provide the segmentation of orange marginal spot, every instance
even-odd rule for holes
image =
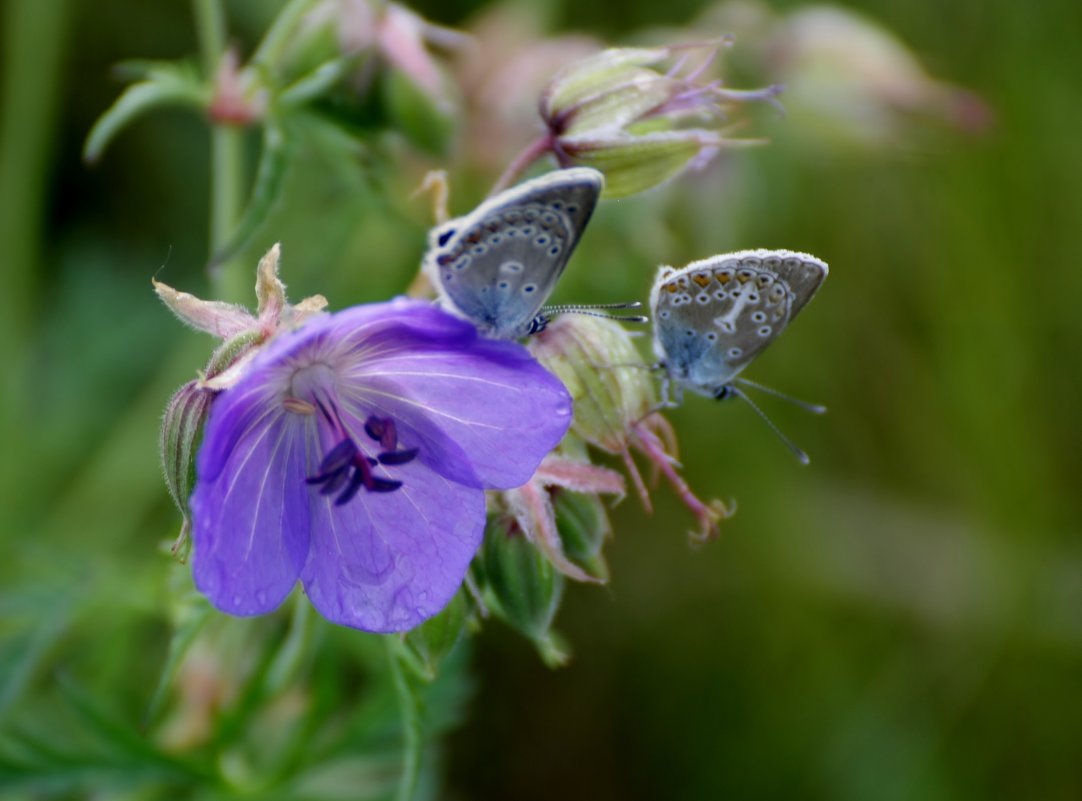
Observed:
[[[692,278],[700,287],[706,287],[711,281],[711,275],[706,272],[701,272],[693,275]]]
[[[715,276],[719,282],[723,285],[728,283],[731,279],[732,275],[730,271],[715,271]]]
[[[677,286],[675,282],[671,282],[662,286],[668,293],[672,294],[677,292]]]

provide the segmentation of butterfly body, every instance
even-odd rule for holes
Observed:
[[[739,373],[784,330],[818,289],[828,273],[827,264],[810,255],[791,251],[758,249],[724,254],[692,263],[680,269],[661,267],[651,292],[651,308],[654,320],[654,351],[679,391],[685,388],[707,396],[725,398],[734,393],[732,383]]]
[[[589,168],[559,170],[521,184],[486,201],[469,214],[449,221],[431,231],[424,266],[446,308],[472,321],[484,335],[501,339],[514,339],[542,330],[547,320],[541,309],[562,273],[596,205],[603,186],[602,174]]]

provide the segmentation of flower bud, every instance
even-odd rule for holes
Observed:
[[[699,83],[695,81],[718,46],[717,42],[697,47],[711,49],[706,62],[688,75],[680,75],[677,68],[662,73],[656,67],[678,54],[678,48],[613,48],[573,63],[555,76],[542,93],[539,110],[551,136],[551,148],[563,166],[580,165],[596,167],[606,175],[605,197],[615,198],[634,194],[666,181],[688,168],[703,166],[722,146],[755,143],[749,140],[732,140],[723,136],[717,125],[726,121],[726,111],[735,104],[752,100],[772,101],[780,90],[777,86],[753,91],[724,90],[716,83]]]
[[[556,525],[566,556],[573,561],[584,566],[588,573],[606,581],[609,576],[608,566],[601,552],[604,543],[611,535],[611,529],[604,505],[597,495],[566,491],[554,490],[552,501],[555,513]]]
[[[626,448],[629,426],[646,415],[657,406],[649,366],[644,363],[627,330],[616,321],[586,316],[565,315],[557,318],[530,342],[531,351],[544,366],[559,377],[571,395],[574,403],[573,434],[609,453],[622,453]]]
[[[563,577],[509,520],[499,515],[489,519],[482,555],[483,568],[487,584],[495,599],[498,613],[511,625],[536,642],[545,642],[562,595]]]
[[[184,562],[190,547],[189,534],[190,521],[188,500],[195,483],[195,457],[202,434],[202,428],[215,393],[193,380],[182,386],[172,397],[165,411],[160,436],[160,455],[164,478],[168,489],[183,518],[181,532],[173,547],[173,553]]]

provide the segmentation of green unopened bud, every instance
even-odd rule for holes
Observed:
[[[609,576],[608,567],[601,552],[602,546],[612,533],[604,505],[598,496],[570,491],[553,491],[553,502],[556,524],[566,556],[583,567],[591,574],[606,581]]]
[[[497,516],[490,519],[486,532],[483,553],[483,567],[487,584],[495,600],[494,609],[511,625],[536,642],[545,641],[562,595],[563,579],[548,560],[507,519]]]
[[[706,163],[724,144],[760,144],[751,140],[732,140],[728,142],[719,135],[709,131],[690,129],[679,131],[661,131],[635,136],[620,134],[605,136],[583,137],[561,142],[561,147],[578,165],[592,167],[602,172],[606,178],[605,197],[622,198],[644,191],[667,181],[681,173],[695,162]]]
[[[530,342],[531,351],[544,366],[559,377],[571,395],[574,403],[573,432],[582,439],[610,453],[621,453],[626,450],[629,426],[645,416],[657,406],[649,366],[644,363],[627,330],[616,321],[594,317],[565,315],[556,319]]]
[[[751,100],[773,101],[779,87],[750,91],[723,90],[716,82],[696,82],[720,43],[715,42],[681,48],[619,48],[607,50],[568,66],[553,79],[541,94],[540,113],[549,130],[550,146],[565,167],[573,164],[596,167],[606,175],[605,197],[616,198],[634,194],[664,182],[688,168],[705,165],[722,146],[755,142],[727,139],[720,130],[730,106]],[[704,63],[687,75],[679,75],[679,69],[661,70],[660,64],[692,50],[709,50]]]
[[[160,456],[164,477],[169,491],[183,518],[181,531],[173,547],[173,552],[182,562],[186,559],[190,546],[189,534],[190,522],[188,499],[195,485],[195,455],[202,436],[203,424],[209,411],[214,392],[201,386],[198,381],[191,381],[180,388],[171,399],[164,414],[160,436]]]
[[[440,661],[449,653],[458,641],[469,616],[469,604],[461,588],[450,603],[438,614],[412,630],[405,635],[404,642],[424,678],[430,680],[435,678]]]

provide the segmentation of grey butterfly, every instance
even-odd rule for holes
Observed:
[[[759,249],[723,254],[692,263],[680,269],[661,267],[652,288],[650,305],[654,319],[654,350],[671,381],[675,383],[678,397],[683,388],[720,399],[738,395],[750,404],[804,462],[808,457],[785,438],[733,382],[738,381],[773,393],[773,391],[737,377],[743,369],[784,331],[793,318],[810,301],[828,274],[828,265],[814,256],[793,251]],[[814,413],[825,411],[822,407],[797,402]]]
[[[559,170],[525,182],[489,199],[465,216],[448,221],[431,232],[423,267],[438,290],[444,306],[473,322],[488,337],[514,339],[543,330],[552,312],[575,310],[565,307],[543,308],[588,223],[603,188],[603,174],[589,167]]]

